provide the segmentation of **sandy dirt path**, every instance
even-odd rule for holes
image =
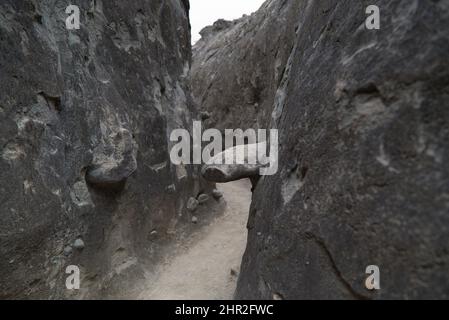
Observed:
[[[195,299],[199,300],[210,299],[232,299],[236,287],[237,275],[232,270],[238,272],[247,241],[247,231],[246,226],[251,198],[251,184],[247,179],[235,182],[218,185],[218,189],[223,192],[224,198],[227,204],[225,213],[200,230],[188,247],[183,249],[174,256],[170,257],[158,268],[153,283],[149,284],[150,290],[141,294],[140,299],[183,299],[190,300]]]

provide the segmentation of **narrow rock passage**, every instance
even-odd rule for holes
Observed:
[[[247,231],[246,226],[251,198],[251,184],[247,179],[234,182],[218,185],[218,189],[223,192],[227,205],[224,214],[211,222],[211,224],[201,229],[198,234],[193,235],[194,239],[189,246],[174,256],[170,257],[160,266],[153,283],[147,285],[151,289],[141,295],[141,299],[183,299],[190,300],[195,299],[199,300],[208,299],[232,299],[236,286],[237,276],[247,239]]]

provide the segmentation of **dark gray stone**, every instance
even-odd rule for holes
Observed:
[[[200,113],[201,120],[204,121],[210,118],[211,116],[209,112],[205,111],[204,111]]]
[[[176,191],[176,187],[173,183],[172,185],[169,185],[166,189],[166,191],[170,194],[174,194]]]
[[[203,37],[195,46],[192,74],[193,93],[202,109],[212,113],[207,125],[221,128],[277,127],[280,131],[279,171],[276,175],[262,177],[254,190],[248,223],[249,235],[236,293],[237,299],[380,299],[449,298],[449,214],[449,169],[447,165],[449,149],[449,58],[449,1],[443,1],[311,1],[281,1],[269,0],[254,15],[230,22],[220,21],[202,31]],[[371,4],[379,5],[381,12],[381,30],[365,29],[366,7]],[[364,287],[368,265],[380,266],[381,291],[369,291]]]
[[[178,179],[180,168],[171,164],[168,154],[172,144],[167,138],[172,130],[181,127],[192,129],[191,120],[199,118],[191,99],[186,81],[191,54],[188,14],[189,5],[187,0],[77,1],[81,14],[81,29],[69,31],[65,27],[67,1],[52,0],[32,1],[5,0],[0,2],[0,166],[0,298],[46,299],[51,298],[77,298],[78,292],[68,292],[65,287],[65,266],[72,264],[82,265],[84,273],[96,279],[83,284],[83,298],[122,298],[129,288],[145,276],[138,264],[123,270],[122,262],[137,257],[154,261],[159,251],[156,242],[146,241],[151,231],[157,229],[164,235],[173,219],[178,219],[185,203],[195,187],[207,190],[209,185],[194,178],[194,166],[182,167],[183,177]],[[76,255],[61,255],[65,245],[79,237],[89,245]],[[164,188],[176,184],[176,191],[168,194]]]
[[[84,249],[85,245],[83,240],[79,238],[78,240],[77,238],[73,244],[73,248],[78,249],[76,250],[80,250]]]
[[[188,200],[186,207],[189,211],[193,212],[197,209],[199,204],[198,200],[192,197]]]
[[[381,9],[381,30],[365,30],[365,8],[372,2],[362,1],[301,1],[297,16],[300,24],[289,64],[278,92],[271,126],[280,129],[279,173],[261,178],[254,192],[250,213],[248,246],[244,257],[236,297],[248,299],[271,299],[278,296],[287,299],[414,299],[449,298],[449,214],[449,129],[449,31],[449,1],[375,1]],[[368,265],[379,265],[381,290],[369,291],[364,287]],[[267,34],[267,42],[274,38]],[[250,41],[243,36],[241,42]]]
[[[223,193],[220,191],[216,189],[213,189],[212,192],[213,197],[217,200],[221,199],[223,197]]]
[[[209,195],[205,194],[200,194],[197,199],[199,204],[204,204],[208,202],[209,200]]]
[[[259,11],[251,15],[232,21],[219,20],[212,26],[206,27],[200,32],[202,37],[195,45],[193,49],[193,60],[191,73],[192,93],[201,111],[206,112],[210,116],[205,123],[205,127],[212,127],[220,130],[242,128],[267,128],[269,124],[275,93],[283,75],[283,71],[294,42],[299,1],[278,0],[265,2]]]

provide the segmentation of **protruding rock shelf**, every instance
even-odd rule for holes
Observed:
[[[81,22],[79,30],[67,30],[65,25],[67,1],[48,0],[22,1],[0,1],[0,179],[0,298],[46,299],[51,298],[123,298],[146,278],[140,262],[155,261],[161,249],[153,230],[165,235],[174,222],[190,225],[186,201],[201,191],[207,193],[213,188],[198,177],[199,167],[186,166],[178,178],[176,166],[171,164],[168,151],[172,143],[167,139],[174,128],[191,127],[192,119],[199,119],[201,115],[195,109],[188,89],[187,78],[191,55],[190,36],[187,0],[75,1],[80,10]],[[82,290],[68,290],[65,286],[65,267],[69,265],[80,266]]]

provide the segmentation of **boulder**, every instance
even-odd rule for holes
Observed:
[[[208,196],[210,195],[204,194],[200,194],[197,199],[199,204],[204,204],[208,202],[210,197]]]
[[[192,197],[188,200],[186,208],[191,212],[197,211],[195,210],[197,209],[199,204],[198,200]]]

